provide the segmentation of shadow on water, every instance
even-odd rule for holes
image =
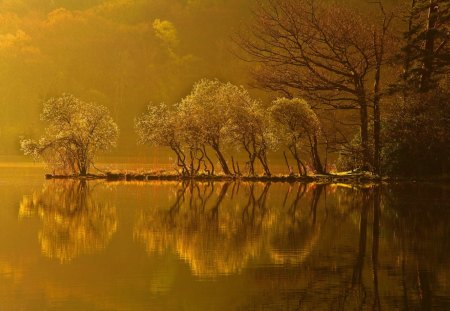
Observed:
[[[49,258],[56,259],[62,262],[67,262],[81,255],[98,252],[106,247],[117,228],[117,218],[115,206],[98,202],[93,194],[95,185],[89,183],[85,181],[62,181],[54,180],[46,182],[42,190],[34,193],[30,196],[24,196],[19,209],[19,218],[38,217],[42,220],[42,229],[39,233],[39,240],[42,253]]]

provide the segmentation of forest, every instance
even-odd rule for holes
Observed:
[[[216,79],[204,78],[194,84],[190,93],[174,104],[149,104],[146,111],[135,117],[134,126],[139,144],[170,149],[174,156],[174,169],[178,175],[187,177],[224,175],[239,176],[273,175],[270,163],[273,157],[282,157],[288,176],[321,175],[345,171],[368,172],[374,176],[433,177],[448,177],[450,164],[450,73],[450,2],[446,0],[413,0],[398,4],[375,1],[363,7],[353,4],[340,4],[310,0],[258,0],[249,20],[232,34],[233,46],[232,52],[237,59],[249,63],[249,87],[268,91],[270,99],[253,97],[247,87]],[[82,101],[69,93],[45,101],[41,118],[47,127],[41,139],[21,138],[21,148],[24,153],[45,161],[55,174],[87,175],[99,153],[116,147],[119,130],[107,107]]]

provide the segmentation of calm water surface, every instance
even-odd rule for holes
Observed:
[[[448,185],[424,184],[405,184],[359,187],[340,185],[237,183],[181,183],[169,182],[119,183],[64,181],[45,181],[39,168],[14,168],[0,165],[0,310],[450,310],[450,189]]]

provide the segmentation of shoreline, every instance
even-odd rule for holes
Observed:
[[[360,184],[390,182],[441,182],[446,183],[450,182],[449,177],[433,178],[411,178],[389,177],[380,177],[366,172],[346,174],[312,175],[308,176],[286,175],[262,176],[242,176],[210,175],[185,176],[174,174],[131,173],[116,173],[108,172],[105,174],[89,174],[85,176],[73,175],[60,175],[46,174],[45,179],[68,179],[91,180],[120,181],[207,181],[230,182],[234,181],[255,182],[272,182],[291,183],[295,182],[310,183],[329,183]]]

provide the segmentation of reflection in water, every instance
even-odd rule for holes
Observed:
[[[282,208],[282,212],[287,214],[278,214],[276,221],[270,230],[270,256],[274,263],[279,264],[298,264],[304,261],[311,251],[317,242],[320,235],[321,224],[316,223],[316,216],[319,199],[323,189],[324,185],[318,185],[310,186],[308,190],[306,184],[299,184],[294,198],[290,204],[286,205],[288,196],[290,190],[286,193]],[[309,203],[302,201],[307,189],[311,196]]]
[[[450,192],[448,186],[438,187],[431,185],[405,185],[400,184],[387,188],[383,197],[386,207],[384,223],[394,229],[389,233],[395,237],[392,241],[400,259],[403,294],[402,304],[404,310],[450,310],[450,297],[436,294],[437,289],[443,287],[450,293],[450,275],[448,255],[450,251]]]
[[[144,242],[149,253],[163,253],[167,250],[172,250],[189,263],[191,269],[195,275],[207,277],[237,273],[247,266],[250,260],[267,254],[274,264],[300,264],[307,256],[320,235],[320,224],[316,224],[316,209],[323,187],[322,185],[309,186],[308,192],[312,194],[308,200],[301,200],[307,189],[306,185],[300,184],[295,191],[290,187],[288,188],[281,208],[267,205],[267,199],[271,184],[239,183],[184,183],[177,191],[173,205],[166,209],[150,209],[142,212],[135,229],[135,237]]]
[[[442,202],[450,202],[441,192],[436,193],[438,203],[433,207],[432,201],[417,199],[420,192],[412,193],[396,186],[386,187],[372,185],[353,187],[295,184],[274,187],[269,183],[192,183],[186,182],[176,188],[171,207],[142,209],[135,227],[135,238],[144,243],[149,254],[173,252],[188,263],[193,274],[201,278],[210,278],[222,275],[243,274],[251,275],[258,289],[267,294],[264,299],[257,295],[245,308],[257,308],[272,304],[307,310],[375,310],[391,309],[412,310],[445,310],[449,305],[449,297],[438,294],[450,289],[448,263],[439,262],[439,258],[449,258],[450,211],[442,208]],[[274,287],[284,290],[273,292]]]
[[[24,196],[19,208],[19,218],[37,216],[42,219],[43,226],[39,236],[42,253],[48,257],[57,259],[62,262],[67,262],[80,255],[93,253],[105,248],[117,228],[117,219],[115,207],[105,203],[95,201],[92,195],[92,186],[85,181],[52,180],[45,184],[41,192],[36,192],[31,196]]]
[[[4,261],[0,261],[0,275],[4,280],[8,280],[13,282],[14,283],[18,283],[22,280],[24,275],[24,271],[20,267],[16,267],[14,264]]]
[[[143,212],[140,217],[135,230],[135,236],[145,242],[148,252],[163,252],[168,248],[178,253],[180,257],[188,261],[194,274],[203,276],[234,273],[239,272],[250,258],[257,253],[259,246],[254,237],[259,234],[259,229],[245,224],[249,222],[246,214],[242,211],[241,215],[237,215],[236,210],[227,209],[223,211],[221,205],[230,187],[229,183],[216,184],[212,183],[200,186],[200,184],[186,183],[178,190],[175,202],[168,210],[152,210]],[[253,210],[253,216],[260,211]]]
[[[21,200],[20,217],[35,217],[43,222],[39,238],[43,254],[63,261],[108,247],[108,256],[90,256],[69,265],[61,265],[52,261],[42,261],[39,250],[35,251],[36,228],[28,222],[15,223],[16,215],[11,219],[6,218],[1,227],[11,230],[6,236],[0,230],[0,306],[4,302],[27,301],[26,306],[34,306],[34,301],[28,300],[33,294],[49,301],[66,302],[60,309],[87,310],[146,310],[379,310],[450,310],[450,190],[446,185],[402,184],[354,186],[287,183],[166,182],[120,183],[94,189],[99,184],[68,181],[49,181],[40,192],[30,196],[17,195]],[[43,303],[35,309],[50,309]],[[122,212],[116,216],[116,205]],[[116,230],[120,215],[120,230]],[[114,233],[114,244],[109,242]],[[9,215],[4,213],[0,221]]]

